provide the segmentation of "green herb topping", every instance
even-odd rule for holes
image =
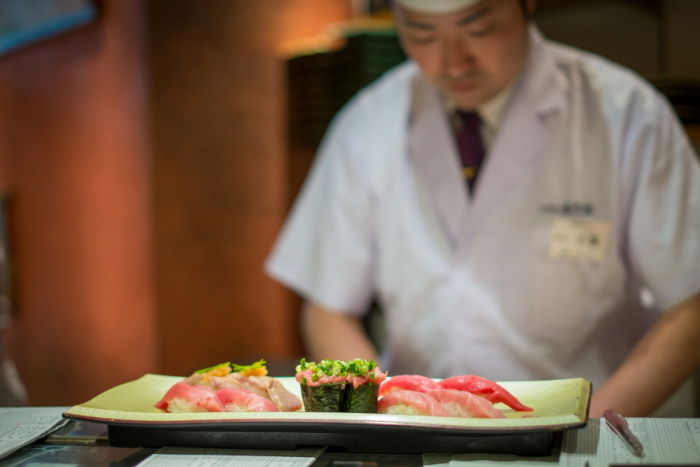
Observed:
[[[257,369],[266,367],[266,362],[263,358],[251,364],[247,365],[230,364],[233,372],[250,372]]]
[[[311,370],[311,376],[313,381],[317,381],[321,377],[325,376],[330,377],[339,376],[343,377],[354,376],[368,376],[373,379],[373,370],[377,368],[376,362],[372,360],[356,359],[348,361],[324,359],[317,363],[308,361],[304,358],[301,358],[300,362],[296,367],[297,373],[303,372],[307,370]]]
[[[266,361],[262,359],[248,365],[239,365],[234,363],[228,362],[221,363],[216,365],[195,371],[196,374],[219,373],[219,376],[231,373],[231,372],[240,373],[246,376],[256,375],[259,376],[267,374]]]
[[[205,368],[197,370],[193,373],[198,374],[202,374],[207,373],[213,370],[225,367],[231,367],[231,363],[229,362],[225,362],[223,363],[222,363]]]

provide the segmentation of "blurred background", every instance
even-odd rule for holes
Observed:
[[[289,375],[303,350],[297,327],[300,300],[264,275],[263,263],[313,157],[314,150],[331,116],[355,91],[403,59],[384,1],[358,0],[66,0],[93,13],[63,31],[6,47],[0,55],[0,191],[2,195],[0,265],[0,323],[4,353],[14,360],[31,405],[70,405],[80,403],[108,388],[148,373],[182,374],[223,361],[245,363],[265,357],[273,375]],[[640,72],[670,97],[696,147],[700,144],[700,2],[693,0],[539,0],[535,20],[547,36],[601,54]],[[0,0],[0,19],[17,4],[30,0]],[[35,5],[62,0],[32,0]]]

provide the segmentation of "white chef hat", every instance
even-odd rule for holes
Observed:
[[[409,9],[424,13],[430,13],[435,14],[448,13],[467,8],[479,2],[481,0],[393,0],[399,5]]]

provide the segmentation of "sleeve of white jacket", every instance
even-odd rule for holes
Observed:
[[[350,105],[335,118],[324,139],[299,196],[266,264],[268,274],[295,290],[307,299],[343,313],[359,315],[364,312],[372,296],[372,217],[371,196],[364,161],[366,157],[363,147],[367,142],[362,129],[364,125],[357,106]]]
[[[652,291],[657,306],[664,310],[700,292],[700,163],[685,133],[666,100],[658,95],[656,119],[653,124],[644,128],[628,149],[638,161],[638,177],[632,191],[629,215],[628,248],[630,264],[639,281]]]

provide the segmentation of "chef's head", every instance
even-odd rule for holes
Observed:
[[[402,45],[407,55],[416,62],[426,77],[463,110],[475,109],[497,95],[513,81],[523,66],[528,50],[528,16],[534,6],[534,0],[394,0],[394,8],[397,25]]]

